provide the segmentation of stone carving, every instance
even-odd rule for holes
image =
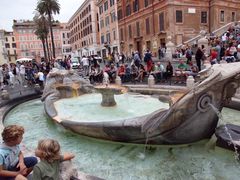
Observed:
[[[195,84],[193,88],[189,89],[189,91],[178,99],[169,109],[161,109],[145,116],[108,122],[75,122],[68,120],[64,120],[59,117],[57,118],[58,123],[71,130],[80,134],[93,137],[115,141],[138,143],[145,144],[147,138],[149,144],[183,144],[190,143],[211,137],[214,132],[218,122],[218,117],[212,106],[221,111],[224,105],[229,102],[230,98],[235,94],[236,90],[240,85],[240,63],[232,63],[230,64],[218,64],[209,68],[202,79],[200,83]],[[86,84],[82,83],[79,92],[83,90]],[[45,105],[48,98],[45,98]],[[47,96],[47,92],[45,92],[45,96]],[[50,115],[54,119],[56,120],[56,118]]]

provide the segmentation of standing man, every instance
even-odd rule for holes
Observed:
[[[25,67],[23,63],[22,62],[19,69],[20,73],[19,71],[20,75],[21,85],[24,86],[25,84]]]
[[[150,51],[148,49],[147,52],[145,53],[144,60],[145,64],[146,63],[147,67],[147,71],[149,74],[152,70],[153,66],[152,55]]]
[[[201,71],[201,62],[204,54],[203,53],[200,47],[199,46],[196,52],[195,57],[197,65],[199,71]]]
[[[3,86],[4,84],[3,83],[4,79],[4,75],[2,65],[0,65],[0,86],[1,90],[3,90]]]
[[[81,61],[81,62],[83,66],[83,72],[85,77],[88,75],[89,69],[88,70],[89,66],[89,60],[84,54],[83,57]]]

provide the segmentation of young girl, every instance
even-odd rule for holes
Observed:
[[[57,140],[50,139],[39,140],[37,149],[35,151],[35,155],[40,158],[40,162],[34,166],[33,170],[32,179],[35,180],[49,179],[53,180],[57,180],[59,179],[60,167],[60,163],[63,161],[70,160],[75,157],[74,156],[73,154],[69,153],[65,153],[64,155],[60,155],[60,146]],[[19,177],[15,179],[23,180]]]

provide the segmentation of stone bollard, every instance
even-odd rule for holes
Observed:
[[[121,79],[119,76],[117,76],[115,82],[117,85],[121,85],[122,84]]]
[[[148,85],[149,87],[153,87],[155,84],[155,80],[153,76],[154,75],[149,75],[148,80]]]
[[[9,100],[10,98],[9,94],[7,90],[2,90],[1,96],[2,100]]]
[[[236,97],[240,99],[240,89],[239,87],[236,91],[235,96]]]
[[[187,80],[186,81],[186,85],[188,89],[189,87],[189,89],[193,87],[194,87],[195,82],[193,81],[195,81],[193,77],[194,76],[188,76]]]

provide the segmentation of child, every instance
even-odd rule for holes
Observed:
[[[6,180],[15,179],[16,176],[20,174],[21,175],[27,176],[32,170],[34,165],[37,164],[37,158],[35,157],[28,157],[24,158],[19,146],[23,138],[24,130],[25,129],[21,126],[15,125],[12,125],[5,127],[2,133],[3,144],[2,142],[0,145],[0,179]]]
[[[74,155],[70,153],[65,153],[64,155],[60,155],[60,146],[57,140],[50,139],[39,140],[37,149],[35,151],[35,155],[40,158],[41,161],[36,165],[34,167],[32,175],[32,179],[35,180],[49,179],[54,180],[59,180],[60,167],[60,163],[63,161],[70,160],[75,157],[74,156]],[[19,178],[19,180],[23,180],[23,178]]]

